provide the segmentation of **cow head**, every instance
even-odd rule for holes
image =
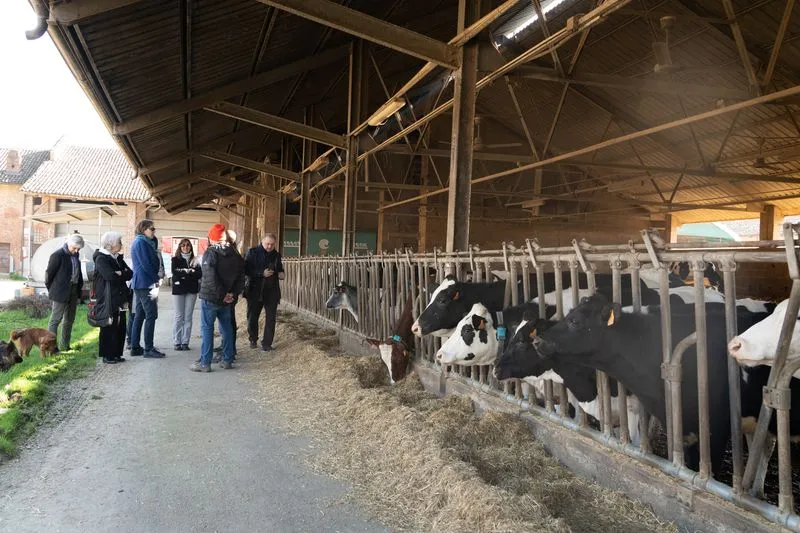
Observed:
[[[446,337],[452,334],[452,329],[469,310],[469,306],[461,298],[462,284],[458,282],[454,276],[448,275],[432,294],[428,305],[413,324],[412,331],[416,336],[421,337],[428,334],[441,337]]]
[[[537,335],[555,323],[544,319],[538,319],[526,317],[520,324],[501,355],[495,360],[494,376],[500,380],[512,378],[525,378],[531,376],[541,376],[551,368],[549,360],[540,356],[534,345]]]
[[[740,364],[745,366],[772,365],[776,353],[783,321],[786,314],[789,300],[787,299],[778,304],[771,315],[750,327],[743,333],[731,339],[728,345],[729,354]],[[798,315],[794,330],[789,347],[788,360],[797,359],[800,355],[800,315]]]
[[[8,343],[4,341],[0,341],[0,371],[6,371],[14,365],[23,361],[23,359],[17,350],[16,344],[12,342]]]
[[[598,293],[592,296],[582,298],[579,304],[564,318],[545,331],[537,333],[533,343],[540,356],[548,357],[557,353],[567,355],[580,355],[592,353],[602,342],[608,330],[614,327],[622,313],[619,305],[608,301],[604,295]]]
[[[343,309],[349,311],[358,323],[358,300],[357,289],[343,281],[342,281],[334,287],[332,292],[326,302],[326,308],[331,309]]]
[[[414,346],[408,346],[400,335],[394,335],[382,341],[369,338],[365,341],[379,349],[381,358],[389,371],[390,381],[392,384],[403,379],[407,374],[411,356],[414,350]]]
[[[452,335],[445,341],[437,352],[436,357],[439,362],[443,364],[482,365],[492,363],[496,357],[498,348],[498,340],[491,314],[483,304],[476,303],[464,317],[458,322]]]

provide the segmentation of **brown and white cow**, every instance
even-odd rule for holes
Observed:
[[[414,351],[414,336],[411,330],[413,321],[412,312],[412,298],[409,294],[402,313],[395,325],[392,336],[382,341],[377,339],[367,338],[366,341],[380,350],[381,359],[388,368],[391,384],[401,380],[406,376],[411,356]]]

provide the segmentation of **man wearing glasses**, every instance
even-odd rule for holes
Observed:
[[[155,322],[158,316],[157,303],[151,291],[156,287],[159,281],[160,261],[155,234],[156,229],[151,220],[143,219],[136,226],[135,237],[131,246],[131,254],[133,274],[131,284],[134,294],[135,317],[131,334],[131,356],[143,356],[147,358],[162,358],[166,355],[154,347],[154,336]],[[144,347],[139,343],[144,329]]]

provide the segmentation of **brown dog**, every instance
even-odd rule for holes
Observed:
[[[56,335],[43,328],[27,328],[12,331],[10,338],[16,345],[21,356],[26,357],[33,346],[38,346],[40,350],[40,356],[43,358],[52,354],[55,350],[57,346]]]

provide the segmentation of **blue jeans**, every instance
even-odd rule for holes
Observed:
[[[144,347],[145,351],[153,350],[153,341],[155,324],[158,314],[157,302],[150,298],[150,289],[135,289],[135,316],[131,336],[131,345],[133,349],[141,348],[140,341],[142,333],[142,329],[144,329]]]
[[[227,362],[233,362],[233,330],[231,320],[231,314],[233,307],[230,305],[224,305],[220,306],[205,300],[201,300],[201,364],[205,366],[210,366],[212,360],[214,339],[213,338],[215,321],[219,321],[220,331],[222,335],[223,360]]]

